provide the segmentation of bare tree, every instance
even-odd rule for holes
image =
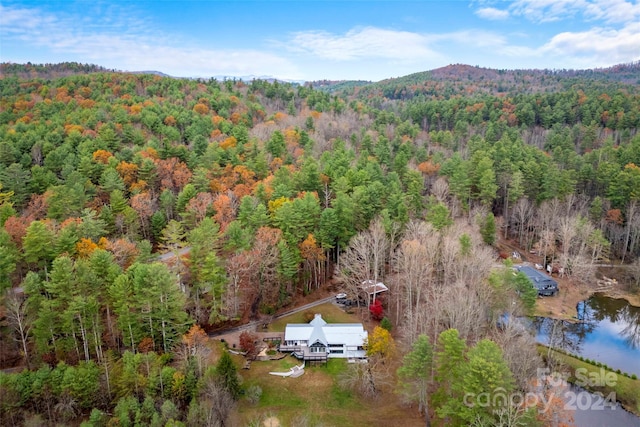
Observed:
[[[257,292],[252,312],[256,311],[260,303],[269,304],[273,305],[277,304],[280,292],[277,269],[279,260],[279,250],[277,244],[281,237],[281,230],[267,227],[262,227],[258,229],[253,247],[248,254],[252,259],[251,263],[254,267],[250,281],[250,286],[254,287],[253,291]]]
[[[363,295],[362,286],[363,282],[368,281],[375,283],[382,279],[386,262],[387,250],[389,243],[384,227],[380,218],[376,218],[371,224],[369,228],[353,237],[350,242],[349,247],[341,254],[339,275],[347,286],[349,291],[357,296]],[[367,297],[367,304],[370,302]]]
[[[631,275],[632,281],[631,285],[630,286],[632,291],[637,291],[640,287],[640,258],[637,258],[629,267],[629,271]]]
[[[631,199],[627,207],[626,218],[626,228],[623,251],[622,252],[622,262],[624,262],[625,257],[629,248],[631,240],[631,235],[632,227],[634,230],[634,235],[638,236],[637,235],[638,224],[640,223],[640,205],[637,199]],[[630,253],[633,249],[633,245],[632,243]]]
[[[243,283],[247,282],[251,272],[256,268],[253,263],[254,259],[245,252],[234,254],[227,259],[226,264],[227,275],[229,279],[229,283],[224,296],[225,305],[225,312],[227,316],[232,318],[238,316],[242,306],[242,300],[241,291]]]
[[[572,245],[577,234],[576,230],[577,222],[576,217],[572,216],[564,216],[560,218],[557,231],[557,236],[561,243],[562,247],[562,256],[564,260],[569,260],[571,253]]]
[[[28,300],[21,295],[19,295],[12,289],[8,289],[5,301],[5,306],[6,310],[5,314],[8,324],[13,330],[15,334],[14,337],[21,345],[21,349],[27,368],[30,368],[29,352],[28,347],[28,342],[32,324],[28,309]]]
[[[524,246],[525,231],[528,231],[528,226],[531,219],[534,213],[534,209],[532,203],[526,198],[520,198],[514,207],[512,213],[518,228],[518,234],[519,246],[522,247]],[[528,245],[528,239],[527,241],[527,247]]]
[[[388,383],[388,373],[383,370],[377,369],[370,363],[354,363],[349,365],[348,369],[341,374],[338,381],[341,386],[355,392],[361,396],[370,399],[378,397],[379,392],[382,386]]]
[[[404,321],[406,322],[408,337],[411,342],[417,337],[417,328],[418,318],[417,314],[424,306],[426,302],[426,295],[425,288],[430,287],[432,280],[433,267],[427,249],[419,240],[404,240],[396,254],[394,263],[397,274],[395,279],[396,285],[392,297],[396,303],[396,313],[399,319],[401,312]]]
[[[236,403],[231,394],[218,382],[213,378],[207,378],[201,393],[200,404],[204,413],[205,425],[212,427],[222,427],[231,426],[230,417],[236,407]]]
[[[431,188],[431,194],[434,195],[439,202],[445,203],[449,195],[449,186],[447,181],[444,177],[439,177],[434,183]]]
[[[540,238],[537,244],[538,253],[542,255],[544,260],[546,261],[548,256],[549,256],[553,259],[556,249],[556,236],[553,230],[549,229],[543,229],[540,234]]]
[[[530,384],[530,380],[536,376],[538,368],[542,366],[542,361],[537,351],[535,337],[525,330],[523,326],[516,321],[509,321],[504,323],[504,327],[500,331],[493,339],[502,348],[504,359],[514,376],[517,385],[520,390],[527,390]]]
[[[489,318],[491,303],[491,290],[485,283],[476,283],[469,286],[463,284],[457,283],[442,290],[442,316],[445,322],[445,329],[452,328],[457,329],[461,337],[465,339],[474,339],[483,335],[487,323],[479,320]]]

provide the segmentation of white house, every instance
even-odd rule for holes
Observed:
[[[300,359],[312,361],[325,361],[329,358],[340,358],[359,359],[366,358],[366,352],[364,348],[368,335],[362,324],[352,323],[344,324],[328,324],[320,314],[316,314],[314,319],[309,324],[287,324],[285,329],[284,340],[280,347],[280,351],[290,351]]]

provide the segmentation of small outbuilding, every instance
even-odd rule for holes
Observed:
[[[367,280],[362,282],[361,288],[368,296],[369,303],[372,303],[381,294],[388,292],[388,287],[384,283],[380,282],[376,282],[373,280]]]

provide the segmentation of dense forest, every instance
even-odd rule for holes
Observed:
[[[495,413],[468,412],[454,405],[456,375],[474,384],[473,372],[456,370],[456,360],[495,364],[494,386],[525,390],[539,363],[533,344],[517,334],[495,330],[495,320],[506,310],[530,311],[533,302],[518,278],[490,266],[499,264],[498,237],[538,253],[574,280],[590,282],[600,262],[640,263],[640,84],[637,63],[601,70],[551,72],[531,70],[505,71],[456,66],[377,83],[341,82],[336,91],[280,82],[173,78],[159,75],[115,72],[100,67],[73,63],[40,65],[2,64],[0,84],[0,290],[3,296],[1,365],[27,367],[19,374],[0,373],[0,419],[3,424],[52,424],[82,420],[89,425],[228,425],[215,403],[239,399],[224,356],[215,367],[202,366],[204,332],[271,314],[339,280],[350,293],[357,294],[364,280],[385,280],[391,291],[384,310],[399,340],[416,354],[433,344],[436,386],[431,405],[437,416],[459,426]],[[520,426],[545,422],[523,413]],[[419,391],[406,389],[409,399],[418,400]],[[405,369],[406,382],[416,377]]]

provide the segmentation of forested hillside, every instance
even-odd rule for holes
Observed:
[[[477,352],[518,284],[489,270],[499,260],[494,246],[498,235],[562,267],[568,276],[592,281],[596,264],[610,260],[632,262],[640,255],[640,94],[636,63],[613,71],[549,73],[484,70],[455,66],[445,75],[441,70],[349,89],[340,95],[280,82],[178,79],[151,74],[114,73],[95,66],[2,64],[0,81],[0,290],[5,294],[1,361],[5,368],[20,363],[32,370],[15,375],[0,374],[0,421],[18,423],[35,413],[52,422],[107,413],[141,422],[183,420],[207,398],[197,399],[206,372],[195,361],[201,331],[273,313],[341,278],[347,290],[357,293],[362,280],[384,280],[391,292],[385,308],[396,329],[410,344],[423,333],[434,342],[450,327]],[[514,375],[512,386],[525,389],[536,364],[519,339],[496,338]]]

